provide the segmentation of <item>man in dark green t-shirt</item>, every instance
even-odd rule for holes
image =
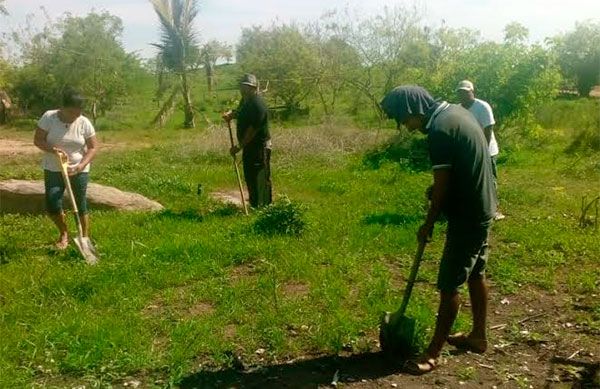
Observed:
[[[390,92],[381,103],[385,113],[412,131],[418,130],[428,135],[430,157],[433,167],[434,182],[431,192],[431,202],[425,222],[419,229],[417,236],[420,243],[428,241],[435,222],[442,212],[446,215],[448,222],[446,241],[438,275],[437,285],[440,292],[440,303],[434,336],[423,357],[409,362],[406,367],[415,374],[427,373],[435,368],[445,341],[459,348],[482,353],[487,349],[486,330],[487,302],[487,290],[484,271],[487,258],[487,242],[489,231],[496,209],[496,196],[487,142],[479,125],[471,113],[459,105],[451,105],[444,101],[435,101],[424,88],[416,86],[401,86]],[[457,316],[459,304],[458,288],[467,281],[473,314],[473,329],[469,335],[458,334],[450,336],[451,328]]]
[[[272,187],[270,173],[271,140],[269,131],[267,106],[264,100],[258,93],[258,83],[256,77],[251,74],[245,74],[241,81],[240,88],[242,99],[236,111],[230,111],[224,114],[223,118],[228,122],[235,118],[237,119],[237,135],[238,145],[233,146],[230,151],[233,156],[243,149],[242,156],[244,175],[248,190],[250,205],[255,208],[267,205],[272,202]]]

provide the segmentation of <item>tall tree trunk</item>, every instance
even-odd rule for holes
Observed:
[[[97,112],[97,103],[95,99],[92,104],[92,122],[94,126],[96,126],[97,118],[98,117]]]
[[[187,77],[187,74],[184,70],[181,74],[182,91],[184,103],[184,117],[185,115],[184,124],[184,128],[194,128],[195,126],[193,109],[190,94]]]

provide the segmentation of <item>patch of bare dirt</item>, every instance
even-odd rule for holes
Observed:
[[[201,301],[191,306],[187,311],[188,315],[192,317],[209,315],[213,313],[215,310],[214,306],[211,303],[207,302],[203,302]]]
[[[20,156],[27,155],[42,154],[42,151],[33,145],[33,140],[28,140],[12,139],[0,138],[0,156]],[[103,153],[106,152],[117,151],[129,149],[137,149],[146,148],[152,146],[148,143],[138,143],[134,144],[126,143],[105,143],[100,143],[100,147]]]
[[[215,191],[210,193],[209,196],[216,201],[220,202],[225,203],[233,204],[237,206],[242,207],[242,201],[240,195],[240,190],[221,190]],[[248,193],[244,190],[244,197],[247,204],[249,198]]]
[[[7,139],[0,139],[0,156],[5,156],[28,155],[42,153],[37,147],[33,145],[32,141],[27,141]]]
[[[236,283],[241,281],[241,280],[256,276],[258,270],[253,263],[245,263],[233,267],[229,273],[229,279],[232,283]]]
[[[195,298],[189,286],[181,286],[169,291],[163,291],[157,294],[145,308],[141,312],[148,317],[170,317],[177,320],[186,319],[195,317],[211,315],[215,310],[214,306],[210,301],[199,300]]]
[[[237,326],[234,324],[227,324],[223,329],[224,340],[230,340],[234,339],[237,333]]]
[[[285,283],[285,284],[281,285],[280,289],[282,293],[285,297],[292,298],[299,298],[304,297],[308,295],[310,291],[310,286],[307,284],[296,282]]]

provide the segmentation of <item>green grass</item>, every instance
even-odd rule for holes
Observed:
[[[277,194],[284,194],[304,207],[305,230],[300,236],[266,235],[254,232],[255,213],[247,218],[195,192],[200,182],[206,191],[236,188],[224,130],[213,126],[205,130],[107,131],[99,133],[105,142],[115,145],[112,151],[101,151],[92,169],[92,181],[141,193],[166,205],[167,211],[155,214],[92,212],[93,236],[102,255],[99,266],[86,266],[72,249],[57,255],[48,248],[56,232],[43,216],[0,215],[0,387],[21,387],[49,380],[49,386],[83,382],[107,385],[128,376],[158,377],[172,384],[200,368],[218,368],[232,364],[231,353],[240,354],[247,362],[274,361],[305,354],[337,353],[342,350],[365,351],[374,348],[380,311],[397,308],[415,248],[415,232],[425,213],[424,191],[430,183],[430,173],[414,164],[413,154],[402,148],[419,143],[409,138],[392,149],[382,146],[394,133],[321,126],[317,128],[274,128],[273,180]],[[529,284],[550,290],[563,288],[570,295],[600,293],[600,248],[597,231],[577,227],[580,196],[598,194],[598,155],[575,156],[563,153],[562,137],[539,149],[524,148],[511,150],[499,166],[501,205],[508,218],[494,226],[489,277],[502,293],[519,292],[520,285]],[[442,250],[444,226],[438,227],[427,253],[408,314],[419,319],[422,345],[431,333],[437,299],[435,288],[437,261]],[[0,178],[42,178],[36,161],[29,157],[0,160]],[[463,328],[470,322],[463,311],[456,327]],[[463,371],[464,380],[475,379],[471,371]],[[591,325],[600,326],[597,314]]]

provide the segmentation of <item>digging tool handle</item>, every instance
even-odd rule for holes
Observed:
[[[416,280],[417,275],[424,251],[426,243],[427,242],[419,242],[416,254],[413,262],[408,280],[405,291],[403,297],[402,303],[398,312],[399,312],[400,316],[404,316],[406,310],[408,305],[414,284]]]
[[[233,163],[237,178],[240,194],[243,207],[245,215],[248,215],[248,212],[244,194],[240,176],[239,169],[237,164],[237,160],[235,155],[232,156],[233,159]],[[230,121],[227,121],[228,128],[231,146],[232,147],[234,147],[234,142],[232,130]]]
[[[79,236],[83,238],[83,230],[79,213],[77,206],[76,200],[72,189],[69,177],[67,167],[68,169],[68,159],[66,155],[61,152],[56,152],[57,156],[59,160],[61,167],[61,171],[66,189],[71,200],[73,211],[75,215],[78,232]]]

